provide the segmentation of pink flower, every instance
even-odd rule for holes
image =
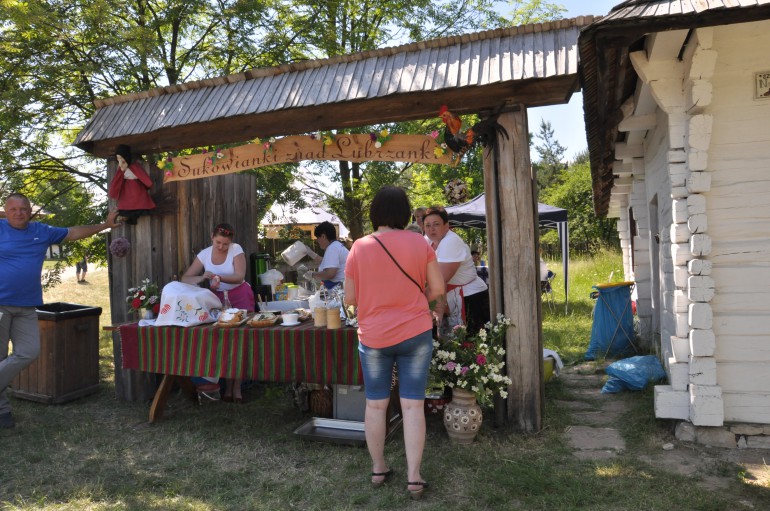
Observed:
[[[437,130],[435,130],[430,133],[430,136],[435,139],[438,137],[439,133]]]
[[[469,368],[467,366],[463,366],[461,370],[461,374],[464,375],[469,371]]]
[[[457,364],[454,362],[448,362],[446,365],[447,370],[452,371],[456,368]]]
[[[482,365],[486,364],[486,357],[482,354],[480,354],[476,356],[476,362],[478,365]]]

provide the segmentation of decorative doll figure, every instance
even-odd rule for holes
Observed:
[[[140,164],[132,161],[130,147],[125,145],[119,145],[116,150],[116,156],[119,168],[109,186],[108,195],[111,199],[116,199],[119,213],[123,217],[126,224],[136,224],[139,216],[148,215],[156,206],[149,194],[149,190],[152,186],[152,180]]]

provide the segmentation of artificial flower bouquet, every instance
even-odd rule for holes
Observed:
[[[433,380],[452,388],[459,387],[475,393],[480,404],[489,405],[493,396],[507,397],[507,388],[512,382],[504,373],[505,358],[504,339],[506,330],[511,324],[510,319],[498,314],[496,324],[488,323],[475,335],[469,335],[464,325],[455,326],[448,339],[441,341],[434,340],[434,349],[431,367]]]
[[[150,280],[149,278],[145,278],[138,287],[129,288],[126,301],[129,305],[129,310],[136,311],[143,309],[147,309],[152,310],[153,314],[158,315],[160,308],[160,291],[158,285]]]

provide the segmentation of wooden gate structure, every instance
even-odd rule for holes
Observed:
[[[109,259],[112,322],[126,321],[125,290],[147,277],[163,283],[182,273],[198,251],[208,245],[210,226],[223,220],[234,224],[237,240],[248,254],[255,250],[257,231],[254,176],[235,174],[162,185],[163,171],[155,161],[160,153],[221,144],[244,143],[254,139],[359,127],[375,124],[437,117],[441,104],[458,114],[497,115],[511,138],[498,137],[496,154],[485,154],[484,173],[488,218],[488,250],[491,268],[490,301],[493,316],[502,312],[516,325],[507,332],[507,369],[513,382],[505,408],[508,422],[519,431],[534,432],[541,429],[543,407],[541,311],[537,257],[537,207],[529,155],[527,108],[566,103],[579,88],[577,40],[580,30],[595,21],[590,16],[437,39],[320,60],[299,62],[95,101],[96,111],[75,141],[76,146],[98,157],[112,157],[118,144],[128,144],[136,154],[146,155],[156,194],[162,193],[173,206],[171,213],[140,218],[137,226],[121,226],[110,235],[129,238],[133,246],[127,257]],[[114,339],[117,397],[130,400],[150,398],[148,376],[121,369],[119,339]],[[108,179],[114,175],[116,163],[108,163]]]

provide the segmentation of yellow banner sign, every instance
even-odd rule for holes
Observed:
[[[337,134],[327,136],[289,136],[278,139],[273,142],[266,141],[205,153],[175,157],[170,162],[159,162],[164,171],[164,182],[188,180],[227,174],[282,163],[294,163],[305,160],[340,160],[356,162],[371,161],[401,161],[452,165],[456,164],[454,153],[449,149],[441,147],[437,140],[427,135],[391,135],[386,141],[379,143],[369,134]]]

